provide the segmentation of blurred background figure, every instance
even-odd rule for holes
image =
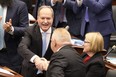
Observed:
[[[0,36],[0,37],[4,37],[5,38],[1,41],[3,41],[3,45],[1,49],[0,50],[0,66],[6,66],[19,73],[20,73],[22,61],[23,59],[17,52],[17,48],[19,43],[21,39],[24,34],[25,29],[28,25],[28,11],[25,3],[20,1],[21,0],[0,0],[0,9],[2,9],[2,11],[0,11],[0,13],[2,13],[2,15],[1,15],[0,16],[2,16],[2,18],[0,25],[4,31],[3,30],[3,35]]]
[[[89,32],[100,32],[102,34],[104,41],[104,47],[107,51],[108,50],[110,42],[110,37],[112,33],[116,31],[113,20],[112,9],[112,0],[93,0],[95,1],[91,0],[76,0],[76,2],[74,4],[73,10],[78,16],[78,12],[79,13],[83,14],[80,16],[82,16],[81,21],[82,19],[81,24],[81,35],[84,37],[85,34]]]
[[[28,13],[32,14],[32,9],[33,11],[32,4],[32,0],[20,0],[26,3],[28,9]]]
[[[88,33],[85,35],[84,46],[83,52],[81,56],[82,56],[83,60],[84,64],[85,62],[86,68],[86,77],[105,77],[106,75],[105,64],[103,60],[103,58],[101,52],[103,51],[104,47],[104,43],[102,35],[98,32],[91,32],[89,33]]]

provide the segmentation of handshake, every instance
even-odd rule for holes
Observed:
[[[49,63],[49,61],[48,61],[44,58],[36,57],[34,60],[35,65],[38,70],[41,71],[46,71],[48,67]]]

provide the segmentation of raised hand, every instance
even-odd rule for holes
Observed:
[[[3,29],[7,32],[11,31],[12,21],[10,18],[8,22],[7,22],[3,25]]]

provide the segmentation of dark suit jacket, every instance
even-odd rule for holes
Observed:
[[[106,72],[105,67],[105,63],[104,63],[102,55],[100,53],[96,53],[93,57],[91,57],[89,61],[85,64],[86,66],[86,77],[105,77]],[[83,52],[82,57],[83,59],[88,55],[84,53]]]
[[[103,36],[108,35],[115,31],[116,31],[114,25],[112,14],[112,0],[84,0],[83,3],[84,4],[80,7],[77,6],[77,2],[74,6],[76,7],[73,7],[73,11],[77,13],[77,16],[79,12],[80,13],[82,14],[81,31],[81,35],[84,35],[86,31],[87,32],[92,32],[92,31],[96,32],[100,32]],[[85,20],[84,16],[85,18],[85,10],[87,5],[88,8],[89,22],[90,23],[89,26],[84,25],[86,24]]]
[[[70,46],[65,46],[63,47],[57,52],[52,55],[49,66],[48,65],[48,69],[46,73],[46,77],[85,77],[85,67],[83,61],[82,63],[82,59],[75,49],[74,49]]]
[[[20,0],[26,3],[28,10],[29,13],[32,13],[32,9],[33,11],[32,6],[32,0]]]
[[[34,63],[31,63],[30,60],[34,55],[39,55],[37,56],[42,57],[42,36],[40,30],[40,29],[37,23],[36,23],[32,26],[31,26],[28,28],[27,29],[25,33],[25,36],[24,37],[19,45],[18,50],[19,54],[24,58],[23,64],[22,67],[23,65],[22,72],[23,76],[26,77],[35,77],[37,74],[36,75],[37,71],[37,70]],[[44,56],[44,59],[45,57],[48,61],[49,60],[52,54],[53,53],[51,49],[50,44],[49,44],[48,48]],[[53,29],[52,30],[53,32]]]
[[[19,43],[21,39],[24,34],[25,27],[28,26],[28,11],[26,7],[25,3],[18,0],[13,0],[13,2],[11,6],[9,7],[7,7],[6,22],[8,22],[10,18],[11,20],[12,18],[12,26],[14,27],[14,31],[13,35],[10,34],[5,32],[5,38],[4,36],[5,40],[6,47],[5,49],[2,53],[0,50],[0,65],[6,66],[9,67],[15,71],[19,72],[20,69],[17,68],[21,65],[22,61],[22,57],[18,55],[20,54],[17,53],[17,48]]]

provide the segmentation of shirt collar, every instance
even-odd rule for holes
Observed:
[[[51,27],[45,32],[51,34]],[[43,33],[44,32],[40,27],[40,32]]]

